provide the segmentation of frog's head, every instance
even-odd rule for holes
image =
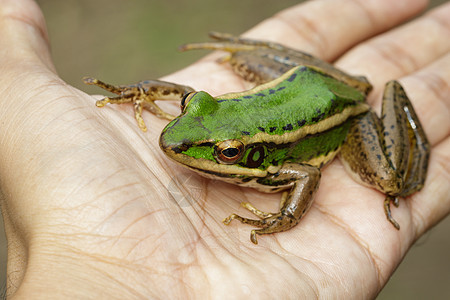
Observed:
[[[266,175],[266,171],[259,169],[253,165],[249,165],[242,161],[248,156],[248,148],[241,132],[234,127],[239,120],[234,120],[231,113],[226,114],[220,109],[218,101],[206,92],[197,92],[186,95],[181,104],[183,112],[165,127],[160,136],[160,147],[171,159],[205,175],[211,177],[232,177],[237,175],[241,176],[262,177]],[[260,166],[263,158],[263,152],[259,151],[255,157],[259,155]]]

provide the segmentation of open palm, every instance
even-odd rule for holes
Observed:
[[[320,187],[312,208],[299,225],[284,233],[261,236],[257,246],[249,241],[250,227],[237,222],[225,227],[220,221],[232,213],[247,214],[238,204],[245,200],[265,211],[277,211],[280,194],[267,194],[203,178],[168,160],[159,149],[158,136],[166,122],[148,113],[143,114],[149,130],[146,134],[138,129],[130,106],[111,106],[101,109],[94,107],[95,99],[65,84],[55,73],[49,54],[44,25],[39,10],[31,0],[0,0],[0,42],[2,77],[0,81],[0,169],[1,187],[6,198],[2,206],[9,245],[8,260],[9,294],[24,295],[39,292],[61,295],[110,296],[120,298],[161,296],[182,297],[242,297],[246,295],[283,298],[329,297],[338,298],[368,298],[377,294],[414,241],[450,211],[449,187],[450,119],[449,111],[450,87],[450,42],[448,38],[450,5],[446,5],[398,29],[387,30],[423,9],[424,1],[378,1],[374,7],[364,1],[315,1],[286,10],[247,33],[249,37],[272,40],[303,50],[330,61],[352,74],[366,75],[375,87],[368,101],[378,109],[384,82],[398,77],[410,97],[433,147],[425,189],[402,202],[392,212],[402,228],[397,232],[385,218],[383,208],[384,194],[351,181],[338,159],[324,169]],[[213,54],[200,62],[165,79],[217,94],[242,89],[245,84],[227,66],[216,63],[218,54]],[[342,9],[339,19],[331,18],[337,8]],[[175,113],[177,104],[168,104],[165,108]],[[331,25],[316,20],[333,20]]]

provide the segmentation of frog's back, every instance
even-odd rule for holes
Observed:
[[[282,136],[287,133],[294,132],[305,127],[310,128],[325,122],[336,122],[336,125],[343,122],[350,116],[366,111],[367,107],[364,103],[365,95],[356,89],[345,84],[332,77],[307,67],[301,66],[293,69],[278,79],[246,92],[226,94],[217,98],[219,105],[218,109],[210,116],[205,116],[203,122],[209,129],[215,126],[229,138],[239,138],[240,135],[252,137],[259,133]],[[333,123],[326,126],[334,127]],[[342,119],[337,122],[337,118]]]

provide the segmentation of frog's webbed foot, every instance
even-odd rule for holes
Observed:
[[[391,212],[390,205],[391,201],[397,208],[399,206],[399,202],[398,197],[391,196],[387,196],[385,199],[384,204],[385,213],[388,220],[398,231],[400,228],[400,226],[397,221],[393,218]]]
[[[257,227],[262,228],[252,230],[250,235],[250,239],[254,244],[258,243],[256,235],[268,234],[273,233],[284,231],[290,229],[298,223],[300,219],[296,219],[296,218],[285,213],[285,211],[281,211],[277,213],[270,213],[264,212],[256,208],[251,204],[246,202],[242,202],[241,205],[261,219],[251,219],[242,217],[236,214],[232,214],[228,217],[223,220],[224,225],[228,225],[233,220],[237,220],[242,223],[251,225]]]
[[[130,103],[134,105],[135,117],[140,128],[143,131],[148,130],[142,117],[142,110],[146,109],[158,117],[170,120],[176,117],[162,110],[155,102],[157,100],[181,100],[185,95],[194,91],[191,87],[185,86],[168,82],[156,80],[152,80],[142,81],[136,84],[116,86],[106,83],[94,78],[86,77],[83,80],[85,84],[98,86],[108,91],[118,95],[117,97],[106,97],[96,102],[96,107],[102,107],[108,104],[121,104]]]

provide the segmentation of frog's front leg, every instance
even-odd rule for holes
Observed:
[[[285,231],[297,225],[301,218],[308,210],[312,203],[314,195],[319,185],[320,178],[321,174],[319,169],[310,165],[292,164],[286,164],[278,172],[261,179],[262,184],[275,186],[289,182],[293,182],[293,186],[287,194],[284,193],[280,203],[280,211],[276,213],[267,213],[259,210],[248,203],[242,203],[242,206],[247,209],[260,218],[259,220],[244,218],[234,213],[222,221],[227,225],[235,219],[243,223],[262,228],[260,229],[252,230],[250,240],[257,245],[257,239],[256,235],[260,235],[280,232]]]
[[[142,117],[142,110],[146,109],[158,117],[172,120],[174,116],[163,111],[155,102],[155,100],[182,100],[184,96],[195,91],[191,87],[163,81],[153,80],[142,81],[136,84],[115,86],[90,77],[85,77],[83,80],[85,84],[98,86],[119,96],[111,98],[109,96],[95,102],[97,107],[102,107],[109,103],[114,104],[132,103],[134,105],[135,117],[141,130],[146,131],[147,128]]]
[[[400,225],[392,218],[390,207],[391,202],[398,207],[398,197],[404,197],[420,190],[423,186],[426,176],[430,147],[425,134],[413,108],[403,89],[397,81],[391,81],[386,86],[383,98],[382,111],[382,119],[378,118],[374,112],[370,111],[356,119],[348,134],[347,139],[341,148],[341,154],[344,164],[356,180],[367,184],[386,194],[384,205],[386,217],[398,230]]]

